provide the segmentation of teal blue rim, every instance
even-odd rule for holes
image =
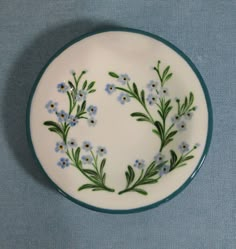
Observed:
[[[172,44],[164,39],[156,35],[143,31],[135,29],[127,28],[114,28],[110,29],[105,29],[85,34],[75,39],[68,43],[53,55],[42,69],[35,81],[30,94],[27,107],[26,120],[26,129],[28,141],[33,154],[36,161],[39,167],[42,171],[48,178],[52,184],[63,196],[77,204],[86,208],[96,211],[105,213],[118,214],[124,214],[140,212],[157,207],[161,204],[167,202],[173,198],[186,188],[198,172],[202,165],[205,159],[209,149],[212,135],[213,127],[213,118],[212,107],[209,94],[207,88],[203,79],[196,67],[190,59],[180,50]],[[189,65],[195,73],[201,84],[205,97],[207,103],[208,111],[208,129],[206,142],[204,150],[202,155],[195,169],[189,178],[185,182],[181,187],[167,197],[155,203],[145,206],[137,208],[121,210],[117,209],[107,209],[101,208],[87,204],[74,198],[66,193],[55,184],[50,178],[44,170],[38,159],[35,151],[33,145],[31,137],[30,128],[30,117],[31,105],[34,94],[37,86],[42,76],[50,63],[66,49],[70,46],[79,41],[93,35],[106,32],[120,32],[118,31],[135,33],[144,35],[155,39],[163,43],[172,49],[180,55]]]

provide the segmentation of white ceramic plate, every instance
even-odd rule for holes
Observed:
[[[74,202],[94,210],[115,213],[124,213],[144,210],[158,205],[174,196],[189,183],[200,167],[209,147],[212,129],[212,114],[210,101],[206,87],[198,71],[189,59],[180,51],[168,42],[157,36],[137,30],[125,29],[117,29],[88,34],[77,39],[64,47],[50,60],[39,75],[33,88],[28,107],[28,119],[27,123],[29,139],[34,154],[40,166],[59,191]]]

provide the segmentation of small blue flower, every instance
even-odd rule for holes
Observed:
[[[88,92],[84,90],[80,90],[77,94],[76,97],[77,101],[82,101],[86,100],[87,93]]]
[[[159,95],[161,95],[158,97],[163,97],[168,96],[169,93],[167,88],[163,87],[161,87],[159,91]]]
[[[48,112],[51,113],[58,111],[57,110],[58,103],[56,102],[54,102],[50,100],[45,106],[46,109],[47,107]]]
[[[178,130],[181,131],[185,131],[186,129],[186,123],[183,121],[182,121],[178,123],[177,126]]]
[[[182,142],[178,147],[181,153],[183,153],[189,151],[189,146],[186,142]]]
[[[77,147],[77,143],[75,139],[71,138],[73,139],[70,139],[67,143],[68,146],[72,148],[76,148]]]
[[[184,115],[184,116],[186,120],[191,120],[193,116],[193,112],[189,112]]]
[[[118,100],[121,104],[125,104],[125,103],[130,101],[130,98],[128,94],[122,93],[118,96]]]
[[[143,169],[145,166],[145,161],[143,160],[135,160],[134,167],[135,167],[139,169]]]
[[[158,165],[159,164],[162,163],[164,161],[165,157],[163,154],[159,153],[156,155],[155,155],[154,159]]]
[[[94,126],[96,125],[97,121],[98,120],[96,120],[92,117],[87,120],[89,126],[95,127]]]
[[[118,83],[119,81],[122,85],[123,83],[123,85],[128,83],[130,79],[128,75],[126,74],[121,74],[120,76],[119,74]]]
[[[178,114],[175,114],[171,119],[172,123],[175,124],[179,122],[180,122],[181,118]]]
[[[105,91],[109,94],[111,94],[116,91],[116,88],[114,84],[109,84],[109,82],[106,86]]]
[[[149,90],[150,91],[157,90],[158,84],[160,84],[156,81],[151,80],[147,85],[147,87]]]
[[[82,158],[83,163],[86,164],[91,164],[93,159],[92,158],[90,155],[83,155]]]
[[[82,145],[82,147],[85,151],[89,151],[92,150],[93,146],[92,145],[89,141],[84,141]]]
[[[70,163],[68,158],[60,158],[59,162],[56,164],[63,169],[66,167],[69,167]]]
[[[57,142],[56,144],[55,151],[58,152],[65,153],[65,152],[67,149],[67,147],[65,143],[63,142]]]
[[[107,152],[106,148],[102,146],[98,146],[97,150],[97,154],[100,156],[105,156],[103,155],[107,154]]]
[[[97,111],[97,107],[92,105],[91,105],[87,108],[87,112],[89,113],[89,115],[93,116],[91,115],[96,115]]]
[[[58,92],[63,93],[65,93],[67,91],[68,87],[64,82],[62,82],[57,85]]]
[[[163,165],[160,170],[159,173],[159,174],[161,178],[162,176],[167,174],[170,170],[170,165]]]
[[[58,121],[61,122],[66,122],[68,117],[68,114],[63,110],[59,111],[61,112],[56,113],[58,118]]]
[[[156,103],[157,101],[157,95],[151,94],[150,93],[146,99],[149,105],[152,105]]]
[[[70,115],[68,118],[69,125],[72,127],[76,125],[79,121],[78,118],[74,117],[76,116]]]

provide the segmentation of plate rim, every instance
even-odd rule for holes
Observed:
[[[155,208],[164,203],[165,203],[175,197],[185,189],[190,183],[196,175],[202,166],[208,153],[212,137],[213,127],[213,113],[212,106],[209,93],[203,78],[198,70],[194,64],[187,55],[174,45],[170,42],[159,36],[152,33],[137,29],[129,28],[120,28],[110,28],[98,29],[95,31],[83,34],[79,36],[67,43],[55,53],[53,54],[40,71],[37,76],[34,82],[28,99],[26,113],[26,133],[29,146],[34,159],[38,167],[48,179],[54,188],[65,197],[75,203],[81,206],[91,210],[104,213],[117,214],[124,214],[135,213],[145,211],[150,209]],[[174,50],[177,54],[183,58],[191,68],[197,77],[201,85],[204,95],[206,101],[208,116],[208,124],[206,141],[204,149],[200,158],[193,172],[180,187],[168,196],[154,203],[144,206],[136,208],[126,209],[109,209],[97,207],[76,199],[65,192],[50,178],[39,161],[34,148],[31,136],[30,127],[30,114],[33,96],[41,78],[47,68],[51,63],[56,58],[64,51],[69,47],[74,44],[88,37],[102,33],[106,33],[107,32],[127,32],[144,35],[152,38],[163,43],[167,46]]]

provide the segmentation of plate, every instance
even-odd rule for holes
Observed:
[[[112,213],[126,213],[142,211],[159,205],[177,195],[182,189],[186,187],[199,170],[207,153],[210,143],[212,131],[212,112],[210,100],[207,89],[199,72],[187,56],[173,45],[167,41],[155,35],[138,30],[128,29],[114,29],[101,31],[84,35],[69,43],[54,55],[42,70],[33,87],[29,101],[27,113],[27,130],[30,146],[39,166],[58,190],[67,198],[82,206],[98,211]]]

